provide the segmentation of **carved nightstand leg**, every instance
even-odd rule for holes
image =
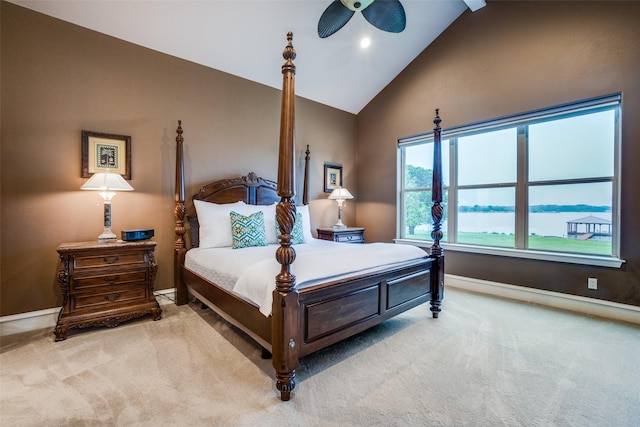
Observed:
[[[66,340],[67,336],[68,328],[67,326],[56,326],[54,330],[55,338],[56,336],[55,340],[56,342]]]

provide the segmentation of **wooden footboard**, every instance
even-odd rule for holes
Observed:
[[[305,356],[363,331],[405,311],[431,300],[431,259],[425,259],[391,270],[387,270],[382,273],[363,275],[352,279],[329,282],[303,288],[299,292],[299,300],[300,310],[298,336],[293,340],[299,344],[298,357]],[[243,331],[266,350],[271,352],[272,318],[263,316],[257,305],[239,295],[216,286],[197,274],[183,267],[181,275],[183,284],[188,288],[188,292],[210,307],[223,318]]]
[[[315,287],[303,288],[300,293],[300,335],[297,342],[302,343],[299,353],[301,357],[350,337],[431,299],[430,274],[431,259],[426,259],[398,269],[388,270],[383,273],[362,276],[348,281],[324,283]]]
[[[401,313],[432,300],[430,271],[434,260],[427,258],[393,269],[378,273],[364,275],[353,278],[323,283],[299,289],[299,300],[298,333],[294,338],[294,342],[298,343],[298,357],[302,357],[338,342],[363,331]],[[239,295],[216,286],[197,274],[182,267],[181,280],[190,293],[214,310],[222,317],[243,331],[268,351],[272,352],[272,318],[264,316],[257,305]]]

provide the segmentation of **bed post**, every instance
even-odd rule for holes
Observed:
[[[294,134],[295,112],[295,66],[293,62],[296,56],[292,43],[293,33],[288,31],[287,38],[288,42],[283,54],[286,63],[282,66],[283,82],[277,188],[281,199],[276,208],[276,218],[281,231],[279,236],[280,244],[276,251],[276,258],[281,267],[280,273],[275,278],[275,289],[273,293],[272,318],[272,345],[273,365],[276,371],[276,387],[280,392],[282,401],[290,400],[290,395],[295,386],[295,371],[298,364],[299,330],[299,302],[295,276],[290,272],[290,265],[295,261],[296,253],[291,244],[291,234],[295,222],[296,208],[293,198],[295,194],[295,139]]]
[[[307,143],[305,154],[304,178],[303,187],[303,196],[302,201],[303,205],[308,205],[308,191],[309,171],[309,167],[310,153],[309,146]]]
[[[442,171],[441,127],[440,126],[441,120],[439,116],[439,109],[435,109],[434,127],[434,148],[432,190],[432,200],[433,204],[431,210],[433,225],[431,236],[433,240],[433,244],[430,250],[430,256],[433,261],[430,277],[431,283],[431,310],[433,318],[437,318],[441,309],[441,302],[443,298],[444,284],[444,252],[440,245],[440,241],[443,236],[441,229],[441,221],[443,217],[443,208],[441,204],[443,200],[442,194],[443,190]]]
[[[176,141],[176,171],[175,194],[175,207],[174,212],[176,224],[175,225],[175,235],[176,233],[174,260],[174,285],[176,288],[176,304],[181,305],[188,303],[188,292],[186,286],[181,279],[181,267],[184,263],[186,250],[184,235],[186,231],[184,226],[185,208],[184,202],[185,198],[184,168],[183,155],[183,142],[181,120],[178,123]]]

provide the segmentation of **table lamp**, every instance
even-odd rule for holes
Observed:
[[[83,190],[97,190],[104,200],[104,231],[98,238],[98,243],[107,242],[112,242],[117,240],[116,236],[111,230],[111,199],[116,195],[115,191],[132,191],[133,187],[119,174],[110,172],[108,168],[104,172],[94,173],[90,179],[80,188]]]
[[[334,189],[328,198],[328,199],[332,200],[336,200],[339,209],[338,214],[338,222],[334,225],[334,229],[343,229],[347,227],[342,221],[342,210],[345,199],[352,199],[353,195],[344,187],[339,187]]]

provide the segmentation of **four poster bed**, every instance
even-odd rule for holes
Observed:
[[[183,156],[183,131],[180,121],[177,130],[175,233],[175,268],[176,304],[187,304],[189,293],[245,332],[263,347],[263,352],[271,352],[276,373],[276,386],[282,400],[288,400],[295,385],[295,372],[300,358],[365,330],[409,309],[429,301],[433,317],[438,318],[443,295],[444,257],[439,242],[441,238],[442,200],[440,134],[440,120],[436,109],[434,144],[433,205],[432,210],[434,243],[429,253],[413,246],[382,243],[352,245],[318,240],[311,236],[307,202],[307,189],[309,150],[307,145],[305,163],[303,204],[296,207],[295,192],[294,91],[295,53],[290,32],[284,52],[282,105],[277,182],[263,179],[251,173],[243,177],[219,180],[203,186],[192,198],[193,203],[186,207]],[[336,259],[346,260],[346,271],[333,266]],[[212,259],[221,259],[215,267],[207,263]],[[185,220],[189,223],[190,233],[187,240]],[[252,291],[256,282],[264,282]],[[257,230],[257,240],[251,233]]]

